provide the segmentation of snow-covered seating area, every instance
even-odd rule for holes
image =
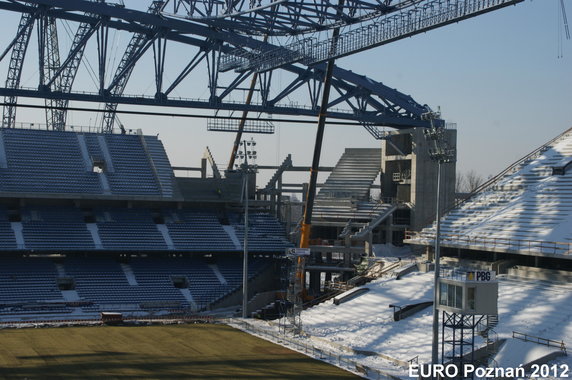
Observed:
[[[408,378],[409,360],[419,364],[431,362],[432,324],[432,308],[425,309],[397,322],[393,321],[393,308],[388,305],[403,305],[432,299],[433,272],[424,273],[414,272],[397,280],[390,278],[379,279],[367,284],[368,292],[337,306],[331,300],[301,312],[302,328],[306,336],[299,339],[321,350],[338,352],[341,357],[399,378]],[[572,285],[559,284],[510,278],[505,275],[499,275],[498,322],[490,336],[505,339],[514,347],[519,347],[518,354],[525,358],[538,356],[538,345],[512,338],[513,331],[566,343],[572,342]],[[569,356],[556,357],[554,363],[572,365],[572,360]],[[475,334],[475,349],[485,346],[485,339]],[[274,325],[259,320],[258,327],[265,329]],[[515,358],[505,353],[504,361]],[[559,350],[551,347],[548,351]]]
[[[444,246],[499,252],[505,252],[536,255],[570,255],[572,251],[572,166],[567,164],[572,157],[572,128],[554,139],[499,175],[480,191],[463,203],[446,214],[441,220],[442,242]],[[423,230],[405,241],[414,244],[432,244],[435,234],[435,224]]]

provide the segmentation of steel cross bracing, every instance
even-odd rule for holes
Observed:
[[[319,0],[223,0],[169,0],[169,6],[164,10],[163,15],[178,17],[202,23],[226,30],[249,35],[275,35],[289,36],[318,31],[349,25],[373,19],[387,13],[407,6],[421,0],[347,0],[341,6],[337,1]]]
[[[85,49],[86,43],[93,34],[100,26],[100,22],[94,24],[80,23],[73,39],[69,54],[63,64],[59,66],[50,78],[49,83],[45,86],[53,91],[58,91],[65,94],[70,92],[78,71]],[[58,130],[64,130],[67,118],[67,108],[69,101],[66,99],[51,99],[53,103],[54,107],[51,111],[54,115],[52,125],[50,125],[50,119],[48,116],[48,128]],[[47,109],[46,112],[49,114],[51,110]],[[52,87],[55,83],[55,90]]]
[[[320,63],[307,67],[289,62],[274,70],[269,70],[261,75],[256,87],[256,99],[249,104],[236,99],[243,99],[243,85],[254,71],[249,69],[243,72],[221,72],[221,56],[234,52],[237,45],[251,50],[269,51],[280,47],[253,37],[205,25],[194,21],[170,18],[149,9],[127,9],[102,2],[79,0],[0,0],[0,12],[14,11],[21,14],[23,19],[34,19],[40,6],[44,17],[53,17],[57,22],[77,23],[78,31],[66,59],[48,81],[44,75],[43,86],[39,78],[36,88],[21,88],[18,81],[9,82],[0,92],[10,100],[16,97],[43,98],[59,101],[60,108],[65,109],[69,101],[95,102],[110,105],[125,104],[133,105],[179,107],[211,110],[244,111],[270,114],[315,117],[319,112],[319,102],[325,65]],[[332,94],[328,107],[328,118],[355,121],[363,124],[377,137],[381,136],[377,128],[384,126],[403,128],[429,125],[421,117],[428,109],[414,101],[411,97],[370,79],[336,66],[332,80]],[[72,86],[73,77],[66,74],[66,70],[75,75],[84,56],[83,51],[95,47],[99,72],[98,84],[93,88]],[[154,69],[154,84],[152,93],[137,92],[136,96],[123,95],[130,76],[138,77],[135,83],[150,79],[137,73],[137,67],[144,65],[145,59]],[[128,45],[119,65],[115,68],[110,64],[108,36],[110,31],[126,34],[139,42]],[[199,99],[195,96],[181,96],[186,90],[200,88],[208,90],[208,99]],[[18,51],[18,72],[23,65],[25,49],[15,49],[16,43],[10,43],[7,50]],[[19,31],[15,40],[23,40],[25,48],[30,38],[21,38],[27,34]],[[180,55],[175,58],[167,53],[184,50],[184,61]],[[115,75],[109,80],[105,74],[113,71]],[[273,73],[280,69],[280,81]],[[302,106],[290,100],[300,98]],[[63,85],[66,77],[72,79]],[[152,2],[152,6],[163,2]]]
[[[108,88],[101,87],[100,92],[114,96],[122,95],[134,69],[135,65],[138,61],[151,45],[154,47],[155,57],[157,57],[157,52],[155,48],[155,41],[158,37],[158,33],[154,31],[151,33],[134,33],[125,51],[116,71],[112,82]],[[102,132],[112,132],[116,116],[117,103],[108,101],[105,105],[106,112],[104,114]],[[161,64],[161,70],[157,72],[157,58],[155,59],[156,67],[156,76],[157,88],[162,83],[162,79],[165,55],[163,50],[161,55],[161,42],[159,42],[159,60]],[[147,11],[148,14],[158,15],[164,5],[164,1],[152,1]]]
[[[222,70],[229,70],[244,71],[253,69],[259,72],[273,69],[288,63],[299,62],[307,66],[330,59],[339,58],[404,38],[501,8],[519,3],[524,0],[425,0],[413,3],[408,7],[393,10],[373,22],[350,28],[339,36],[335,42],[335,49],[332,49],[333,43],[332,38],[321,39],[311,36],[287,44],[274,49],[248,49],[244,47],[239,47],[230,54],[223,57]]]
[[[32,31],[34,22],[37,16],[36,12],[37,8],[33,5],[27,13],[22,13],[17,32],[15,37],[3,53],[0,59],[3,59],[11,49],[12,52],[8,70],[5,87],[9,89],[16,89],[19,87],[24,59],[26,54]],[[17,96],[4,94],[4,104],[2,124],[3,128],[13,127],[16,115],[16,110]]]
[[[70,92],[85,47],[85,43],[94,30],[93,25],[84,23],[80,24],[68,56],[64,63],[60,65],[59,47],[56,23],[56,18],[52,16],[46,16],[40,7],[33,12],[23,13],[16,37],[0,58],[1,61],[11,48],[12,54],[6,84],[7,88],[17,88],[21,77],[22,66],[29,42],[34,22],[38,20],[38,42],[39,86],[42,90],[66,93]],[[61,99],[46,98],[46,121],[49,129],[61,130],[65,129],[67,100]],[[6,96],[4,102],[4,114],[2,127],[9,128],[14,127],[16,108],[16,96]],[[101,2],[103,0],[89,0]]]
[[[61,89],[61,79],[50,80],[58,70],[60,66],[60,60],[56,22],[55,18],[51,16],[41,16],[39,19],[38,31],[39,51],[38,50],[40,73],[40,86],[49,91],[57,91]],[[56,130],[64,130],[65,126],[65,119],[63,111],[57,109],[60,105],[58,100],[52,99],[45,99],[46,109],[46,123],[48,128]],[[48,79],[53,84],[50,86],[45,86]]]

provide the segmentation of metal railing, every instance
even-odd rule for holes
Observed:
[[[362,364],[356,361],[347,358],[340,354],[314,345],[287,335],[272,330],[260,329],[242,320],[229,320],[228,323],[236,326],[249,333],[255,334],[270,341],[280,344],[298,351],[314,358],[326,361],[339,367],[366,376],[370,379],[385,380],[394,380],[396,377],[385,372]],[[404,368],[404,373],[407,371]]]
[[[305,65],[315,64],[329,59],[343,57],[364,50],[458,21],[522,1],[523,0],[453,0],[447,1],[431,0],[386,16],[366,25],[360,26],[343,33],[336,37],[320,40],[311,37],[297,41],[291,44],[263,51],[239,48],[221,58],[221,71],[235,69],[242,72],[251,69],[260,72],[270,70],[290,63],[301,62]]]
[[[552,255],[572,255],[572,243],[519,239],[482,236],[469,236],[457,234],[445,234],[441,233],[441,243],[444,245],[449,245],[469,247],[476,249],[493,250],[533,254]],[[434,234],[422,234],[412,231],[406,231],[405,236],[405,240],[430,240],[434,239]]]
[[[517,172],[521,169],[525,162],[536,159],[546,150],[566,136],[572,133],[572,128],[569,129],[547,142],[530,153],[517,160],[508,167],[473,190],[464,198],[457,200],[443,211],[443,215],[447,214],[451,211],[460,207],[464,204],[471,201],[476,195],[486,190],[493,188],[503,179]],[[526,188],[521,183],[516,185],[506,186],[502,190],[515,191],[523,190]],[[434,214],[422,223],[428,226],[435,222],[435,214]]]
[[[65,126],[67,131],[75,132],[88,133],[102,133],[102,127],[79,125],[69,125],[69,124]],[[51,130],[47,124],[43,123],[19,122],[14,123],[14,129],[37,130]],[[136,129],[126,129],[126,134],[136,134],[138,133]],[[113,129],[113,134],[120,134],[123,132],[119,129]]]
[[[512,338],[518,339],[527,342],[532,342],[543,345],[551,347],[557,347],[565,353],[567,353],[566,345],[563,340],[559,341],[549,339],[540,337],[533,336],[523,333],[512,331]]]

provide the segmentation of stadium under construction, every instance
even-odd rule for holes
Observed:
[[[457,128],[432,109],[381,83],[335,65],[336,59],[522,2],[518,0],[342,1],[311,6],[309,1],[226,2],[182,0],[150,1],[130,9],[121,1],[0,0],[0,14],[18,15],[17,28],[0,57],[7,79],[0,93],[4,97],[0,147],[0,325],[7,327],[39,324],[120,322],[128,320],[220,320],[371,378],[403,378],[427,364],[512,369],[521,365],[530,377],[535,365],[558,370],[544,377],[558,378],[572,363],[566,356],[566,343],[572,339],[569,304],[572,263],[572,130],[566,130],[466,195],[456,193]],[[233,133],[235,140],[224,168],[209,150],[193,152],[187,166],[174,166],[160,137],[119,122],[120,113],[207,119],[208,131]],[[274,122],[318,124],[311,165],[300,165],[293,154],[286,154],[279,165],[255,164],[257,145],[245,135],[274,133]],[[346,148],[333,167],[319,164],[326,125],[362,126],[376,141],[376,147]],[[98,126],[81,127],[68,121],[69,112],[99,114]],[[125,38],[123,55],[116,61],[109,52],[110,31]],[[153,89],[139,89],[133,72],[141,66],[152,73]],[[16,116],[34,108],[46,113],[46,123],[17,122]],[[90,69],[95,88],[86,89],[80,66],[95,57],[97,70]],[[23,86],[20,79],[31,61],[38,65],[33,88]],[[200,85],[209,92],[206,100],[178,94]],[[184,61],[168,54],[166,46],[190,49]],[[308,173],[308,180],[291,184],[285,177],[293,173]],[[37,42],[37,56],[26,54]],[[550,314],[553,308],[562,308],[562,316]],[[65,46],[57,34],[71,37]],[[303,98],[302,105],[290,99]]]

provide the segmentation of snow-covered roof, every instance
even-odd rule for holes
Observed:
[[[500,252],[506,252],[535,255],[572,257],[572,170],[569,164],[567,170],[553,171],[554,168],[564,168],[572,158],[572,128],[562,134],[498,176],[488,186],[448,213],[441,219],[442,245],[446,246]],[[431,244],[435,235],[434,224],[405,241],[414,244]]]

